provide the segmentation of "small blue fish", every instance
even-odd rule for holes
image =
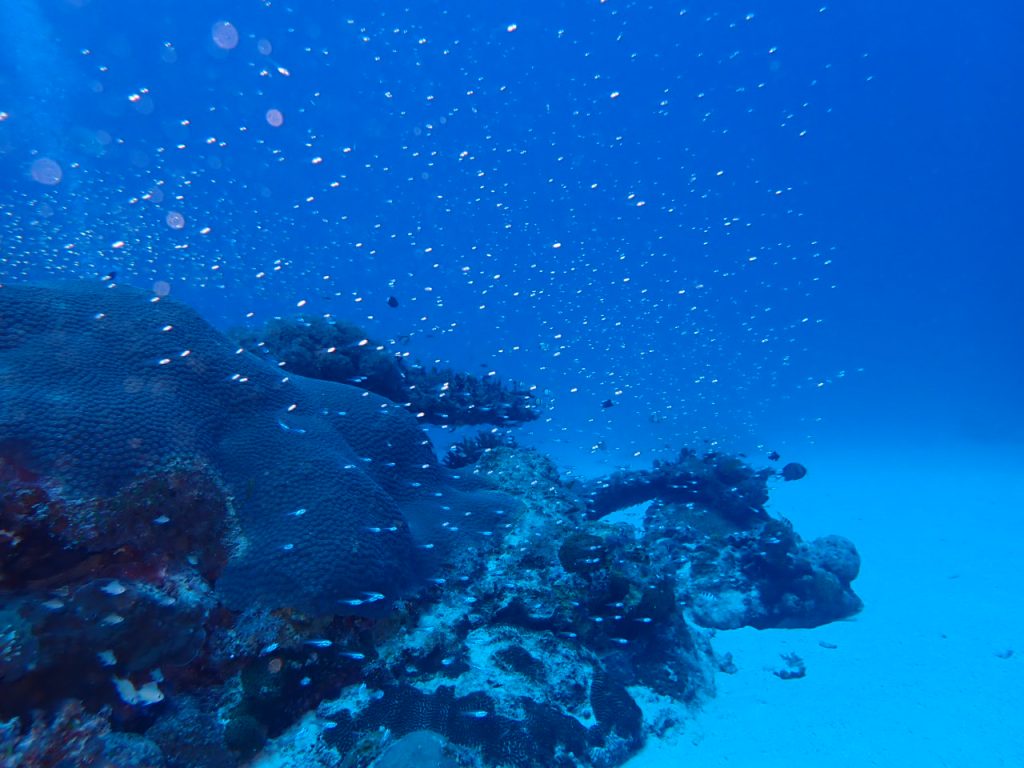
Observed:
[[[279,418],[277,421],[278,426],[285,432],[292,432],[296,434],[305,434],[306,430],[302,428],[294,427],[287,424]]]

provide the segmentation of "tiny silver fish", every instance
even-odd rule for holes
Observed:
[[[288,432],[292,432],[298,434],[305,434],[306,430],[302,428],[294,427],[287,424],[281,419],[277,419],[277,424],[283,431]]]
[[[101,587],[101,591],[113,596],[117,596],[123,594],[127,591],[126,587],[118,581],[115,580]]]

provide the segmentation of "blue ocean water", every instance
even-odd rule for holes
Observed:
[[[1021,109],[1014,9],[796,3],[783,8],[712,4],[559,3],[374,5],[373,10],[316,4],[13,2],[3,5],[5,276],[116,271],[119,280],[147,287],[160,279],[224,325],[295,308],[352,316],[380,335],[406,333],[439,358],[467,367],[487,366],[550,390],[561,430],[615,435],[617,445],[651,452],[653,441],[682,435],[746,443],[817,432],[819,421],[888,424],[887,412],[984,436],[1019,435],[1020,366],[1010,351],[1021,328],[1015,298],[1022,271],[1014,237]],[[27,167],[38,158],[53,159],[64,173],[56,187],[33,182]],[[210,31],[218,20],[228,20],[238,39],[234,48],[218,48]],[[270,109],[284,116],[280,127],[267,124]],[[383,304],[389,294],[402,300],[397,312]]]
[[[1020,226],[1024,63],[1018,53],[1024,10],[1010,3],[754,2],[419,2],[2,0],[0,24],[0,283],[61,279],[111,280],[181,300],[222,330],[299,312],[341,318],[423,361],[533,386],[544,416],[514,430],[518,443],[542,449],[570,476],[586,478],[675,458],[682,447],[744,454],[761,467],[772,450],[810,467],[854,458],[864,484],[874,463],[896,484],[900,462],[922,490],[950,483],[948,462],[1018,453],[1024,436]],[[464,432],[430,429],[439,452]],[[841,493],[819,482],[819,510]],[[1013,755],[993,753],[977,765],[1015,764]],[[833,521],[822,511],[810,525],[827,534]],[[908,455],[934,449],[915,471]],[[993,524],[1019,533],[1018,517]]]

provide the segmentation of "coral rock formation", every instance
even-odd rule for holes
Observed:
[[[583,484],[566,482],[545,455],[488,438],[467,442],[457,472],[440,466],[415,417],[398,404],[355,386],[303,377],[236,347],[186,307],[125,288],[74,285],[0,286],[0,766],[151,765],[157,768],[231,768],[243,764],[348,767],[410,764],[598,768],[620,765],[656,733],[713,690],[712,628],[814,626],[860,610],[851,584],[860,568],[853,543],[835,535],[804,543],[787,522],[765,511],[771,470],[755,470],[737,458],[683,451],[677,460]],[[609,512],[648,502],[643,527],[609,521]]]

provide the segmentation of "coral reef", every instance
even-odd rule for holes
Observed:
[[[64,701],[49,720],[40,712],[36,712],[26,728],[18,718],[0,724],[0,768],[55,768],[59,766],[74,766],[78,768],[164,768],[165,763],[160,749],[149,740],[136,734],[113,732],[108,719],[109,712],[90,713],[77,701]]]
[[[768,480],[777,473],[769,469],[755,471],[738,458],[712,453],[701,456],[685,448],[675,462],[658,462],[651,470],[625,471],[589,484],[584,490],[589,518],[600,518],[616,510],[650,500],[644,524],[645,551],[667,572],[677,570],[679,561],[687,564],[688,576],[678,598],[689,607],[694,621],[703,626],[727,630],[740,627],[775,628],[813,627],[856,614],[862,605],[851,586],[859,571],[859,556],[852,542],[840,536],[828,536],[808,543],[802,540],[787,520],[771,517],[763,506],[768,498]]]
[[[515,383],[506,384],[494,376],[480,377],[451,369],[406,362],[403,356],[389,353],[384,345],[369,339],[362,329],[337,319],[303,315],[293,318],[274,318],[260,330],[238,329],[232,335],[244,349],[274,361],[287,371],[311,378],[350,384],[380,395],[402,405],[425,423],[453,427],[486,424],[510,426],[537,419],[541,411],[532,392]]]
[[[0,455],[18,472],[46,476],[71,498],[116,497],[132,482],[185,464],[202,466],[229,490],[240,533],[216,588],[230,606],[242,607],[255,600],[269,609],[287,607],[330,614],[341,606],[366,612],[385,611],[388,603],[423,583],[437,561],[470,545],[499,522],[496,513],[513,502],[476,486],[468,488],[443,472],[414,418],[389,400],[346,385],[283,375],[275,365],[239,351],[189,308],[170,301],[155,301],[132,289],[73,283],[57,288],[13,285],[0,290]]]
[[[321,704],[318,714],[327,724],[324,740],[345,754],[382,726],[398,737],[424,728],[440,733],[450,744],[479,750],[487,765],[535,766],[558,765],[610,766],[619,764],[642,745],[645,732],[641,711],[629,690],[637,686],[680,702],[694,702],[713,685],[707,635],[689,627],[676,602],[674,575],[657,571],[628,526],[585,521],[583,501],[559,479],[552,462],[534,451],[499,448],[484,455],[474,470],[507,491],[520,493],[524,506],[499,546],[457,589],[445,589],[433,604],[420,606],[401,631],[380,643],[361,683],[344,689],[339,699]]]
[[[691,449],[683,449],[675,462],[656,461],[651,470],[620,471],[607,478],[601,478],[590,483],[582,490],[587,499],[587,516],[596,519],[620,509],[656,499],[668,502],[691,502],[713,507],[723,514],[738,521],[747,521],[753,516],[766,516],[763,507],[768,498],[767,481],[775,472],[770,469],[754,471],[739,458],[712,452],[701,456]]]
[[[403,364],[408,388],[406,396],[410,410],[422,415],[423,421],[444,426],[468,426],[486,424],[502,426],[513,426],[539,418],[541,410],[532,392],[516,382],[508,384],[495,377],[479,377],[452,369]]]
[[[10,476],[10,466],[0,462],[0,554],[0,676],[0,716],[22,715],[53,700],[74,697],[95,705],[161,701],[162,668],[186,666],[202,652],[207,640],[206,628],[217,605],[210,583],[224,564],[225,552],[220,542],[227,501],[219,488],[201,473],[181,471],[154,475],[127,485],[123,493],[110,499],[66,500],[37,482],[18,480]]]
[[[482,431],[471,437],[466,437],[459,441],[451,444],[444,456],[443,464],[450,469],[458,469],[476,463],[487,452],[499,447],[517,447],[517,442],[512,432],[500,432],[496,429]]]
[[[379,395],[342,383],[306,378],[234,346],[185,307],[126,289],[74,284],[54,287],[0,286],[0,766],[119,765],[213,768],[268,764],[341,768],[402,765],[611,768],[622,763],[677,716],[677,706],[696,706],[713,691],[716,665],[710,642],[714,628],[812,626],[852,614],[861,607],[851,585],[860,567],[855,546],[837,535],[805,543],[784,520],[765,511],[772,470],[756,470],[736,457],[683,451],[677,460],[583,484],[564,482],[550,459],[491,433],[466,441],[456,469],[441,467],[413,415]],[[609,512],[647,501],[643,527],[609,521]],[[355,376],[387,375],[370,357],[347,362]],[[320,346],[336,329],[311,323]],[[658,713],[640,707],[639,701],[666,703]]]
[[[273,318],[260,329],[241,328],[233,330],[230,335],[240,346],[258,356],[270,359],[289,372],[311,378],[350,384],[375,393],[396,402],[402,402],[405,386],[403,370],[395,356],[387,352],[385,347],[368,339],[364,331],[351,323],[310,315],[302,315],[292,318]]]

